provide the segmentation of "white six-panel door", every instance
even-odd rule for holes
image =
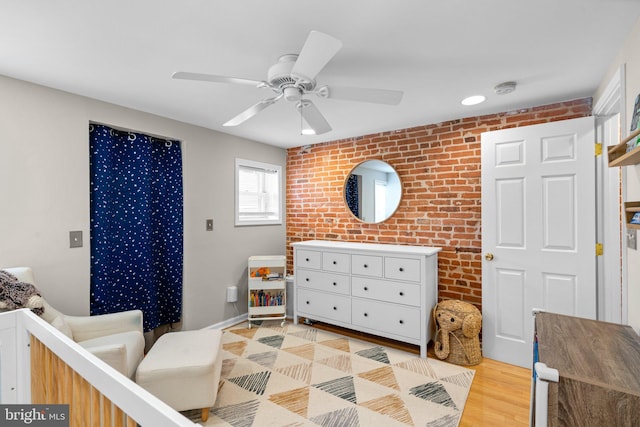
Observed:
[[[553,312],[591,318],[596,318],[595,198],[594,118],[587,117],[576,119],[484,133],[481,140],[482,150],[482,232],[483,266],[482,282],[483,352],[485,357],[529,368],[532,363],[533,324],[532,309],[539,308]]]

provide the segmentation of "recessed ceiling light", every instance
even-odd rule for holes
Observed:
[[[486,98],[482,95],[476,95],[465,98],[461,102],[462,104],[468,106],[475,105],[484,102]]]

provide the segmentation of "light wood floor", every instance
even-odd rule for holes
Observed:
[[[468,367],[476,371],[460,424],[461,427],[491,426],[529,426],[529,418],[531,375],[531,370],[484,358],[479,365]]]
[[[476,372],[460,423],[460,427],[501,426],[517,427],[529,425],[531,370],[484,358],[480,364],[468,367]],[[321,329],[328,330],[348,336],[367,340],[388,346],[419,354],[419,347],[412,345],[382,338],[322,323],[314,323],[313,326]],[[434,357],[431,349],[429,349],[429,357]]]

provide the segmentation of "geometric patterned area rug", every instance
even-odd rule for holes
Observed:
[[[282,327],[280,321],[253,322],[251,328],[245,323],[226,329],[223,336],[222,369],[217,399],[205,426],[257,427],[262,426],[386,427],[401,426],[455,427],[459,423],[475,371],[432,358],[422,359],[413,354],[325,331],[288,322]],[[202,423],[199,410],[182,412],[192,421]]]

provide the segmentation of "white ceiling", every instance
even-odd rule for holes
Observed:
[[[521,108],[577,98],[592,96],[640,13],[640,1],[634,0],[287,0],[48,0],[0,0],[0,74],[9,76],[282,147],[292,147]],[[381,105],[312,98],[334,130],[318,136],[300,136],[300,116],[293,104],[283,100],[237,127],[222,127],[223,123],[260,100],[274,95],[270,90],[238,85],[172,80],[173,71],[186,71],[264,80],[268,69],[282,54],[299,52],[311,30],[321,31],[341,40],[343,47],[317,77],[318,84],[403,90],[404,98],[398,106]],[[519,85],[514,93],[498,96],[493,91],[494,85],[511,80]],[[487,95],[487,102],[470,108],[460,105],[461,98],[476,94]]]

